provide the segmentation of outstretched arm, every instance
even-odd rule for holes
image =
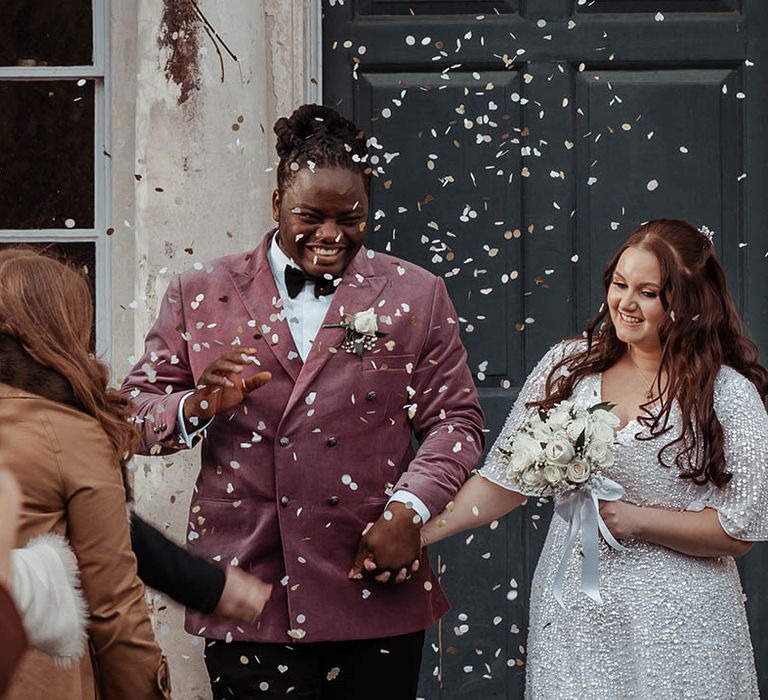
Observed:
[[[131,544],[137,559],[139,577],[148,585],[164,593],[181,604],[198,611],[223,618],[253,622],[260,614],[270,595],[272,586],[235,567],[220,568],[178,546],[157,529],[133,513],[131,519]]]
[[[419,442],[419,447],[407,470],[401,475],[393,490],[399,495],[408,494],[414,496],[412,507],[408,507],[408,496],[389,503],[381,518],[363,533],[349,576],[359,578],[363,571],[383,570],[376,578],[383,583],[394,575],[397,582],[405,580],[408,565],[416,571],[415,561],[420,557],[419,529],[423,523],[422,518],[440,512],[463,484],[481,455],[484,443],[482,414],[464,349],[459,336],[456,313],[441,279],[436,277],[426,339],[410,380],[408,412],[412,430]]]
[[[428,522],[421,530],[421,536],[423,547],[435,543],[462,531],[486,524],[510,512],[525,502],[526,496],[498,485],[479,475],[474,475],[465,483],[456,496],[455,500],[449,504],[443,512]]]

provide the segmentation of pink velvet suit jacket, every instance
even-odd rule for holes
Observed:
[[[365,524],[380,517],[391,489],[403,488],[417,495],[436,516],[456,493],[481,455],[483,419],[459,334],[458,321],[442,280],[415,265],[363,248],[350,263],[334,296],[324,323],[336,323],[346,314],[374,308],[384,337],[361,358],[340,349],[345,330],[322,328],[305,363],[301,360],[283,316],[267,256],[272,233],[252,252],[224,257],[175,278],[169,286],[156,322],[147,337],[145,353],[123,385],[137,407],[145,454],[164,454],[183,448],[178,439],[177,410],[182,395],[193,387],[207,365],[234,346],[256,346],[259,370],[269,370],[274,378],[231,412],[215,417],[202,442],[202,464],[190,507],[188,543],[191,550],[223,565],[232,563],[276,585],[259,623],[237,625],[187,612],[187,631],[212,638],[271,642],[349,640],[398,635],[426,628],[448,610],[447,602],[428,565],[401,586],[346,579]],[[412,435],[421,443],[414,454]]]

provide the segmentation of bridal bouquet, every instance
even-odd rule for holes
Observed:
[[[535,490],[543,492],[553,491],[558,494],[570,489],[578,488],[613,464],[612,445],[619,420],[611,411],[613,405],[605,402],[588,407],[578,406],[568,401],[563,401],[548,411],[541,410],[522,425],[510,437],[507,444],[497,448],[504,457],[508,477],[524,491]]]
[[[553,595],[564,608],[562,589],[570,558],[580,541],[583,556],[580,590],[597,603],[601,603],[598,567],[600,534],[609,546],[621,552],[626,549],[614,538],[600,516],[599,500],[620,500],[624,494],[623,486],[604,476],[603,471],[614,464],[612,448],[619,420],[612,412],[613,404],[605,402],[588,407],[579,406],[564,400],[546,412],[542,410],[525,422],[497,449],[509,479],[525,493],[535,491],[542,494],[555,493],[555,512],[569,524],[560,564],[553,580]]]

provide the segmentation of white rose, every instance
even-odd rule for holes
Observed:
[[[377,322],[377,317],[373,308],[369,308],[368,310],[356,313],[352,319],[354,330],[358,333],[364,335],[373,335],[378,331]]]
[[[553,430],[558,430],[563,428],[567,424],[570,419],[570,414],[568,410],[558,406],[550,411],[547,420],[547,422]]]
[[[521,478],[524,485],[530,487],[537,488],[545,484],[541,471],[535,468],[530,468],[523,472],[522,473]]]
[[[588,419],[590,414],[588,409],[583,406],[578,406],[573,409],[576,418]]]
[[[545,481],[553,485],[558,484],[563,478],[563,472],[559,466],[548,464],[543,469],[541,473]]]
[[[551,463],[559,465],[566,465],[574,458],[575,453],[569,440],[565,437],[556,437],[547,444],[545,450],[546,459]]]
[[[593,418],[590,422],[587,429],[587,437],[589,441],[596,441],[606,443],[611,443],[614,439],[614,427],[602,420],[595,420],[593,413]]]
[[[511,446],[512,455],[516,457],[518,465],[524,461],[526,466],[536,461],[541,456],[541,447],[539,442],[527,433],[521,432],[515,436]]]
[[[591,474],[591,470],[587,464],[579,460],[575,460],[566,466],[566,478],[570,483],[579,484],[587,481]]]
[[[535,461],[530,452],[516,450],[511,453],[508,464],[510,472],[516,474],[521,472],[525,469],[532,465]]]
[[[611,467],[614,463],[614,457],[609,444],[597,441],[594,441],[589,443],[585,451],[585,457],[592,461],[593,463],[603,467]]]
[[[588,422],[586,417],[578,417],[567,425],[565,429],[568,436],[572,441],[576,441],[585,430]]]
[[[531,422],[531,432],[534,439],[540,442],[546,442],[551,438],[552,430],[549,424],[538,419]]]
[[[592,412],[592,416],[596,421],[607,424],[613,428],[618,427],[620,420],[616,414],[609,410],[599,409]]]

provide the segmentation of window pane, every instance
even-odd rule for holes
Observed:
[[[91,290],[91,297],[95,306],[95,279],[96,275],[95,264],[95,242],[31,242],[22,244],[49,253],[55,257],[72,265],[84,272]],[[0,250],[19,245],[19,242],[0,242]],[[92,330],[91,344],[94,348],[95,336],[95,326]]]
[[[49,228],[92,228],[94,224],[94,82],[80,81],[0,82],[0,229]]]
[[[48,66],[91,65],[93,61],[92,20],[91,0],[0,0],[0,66]]]

